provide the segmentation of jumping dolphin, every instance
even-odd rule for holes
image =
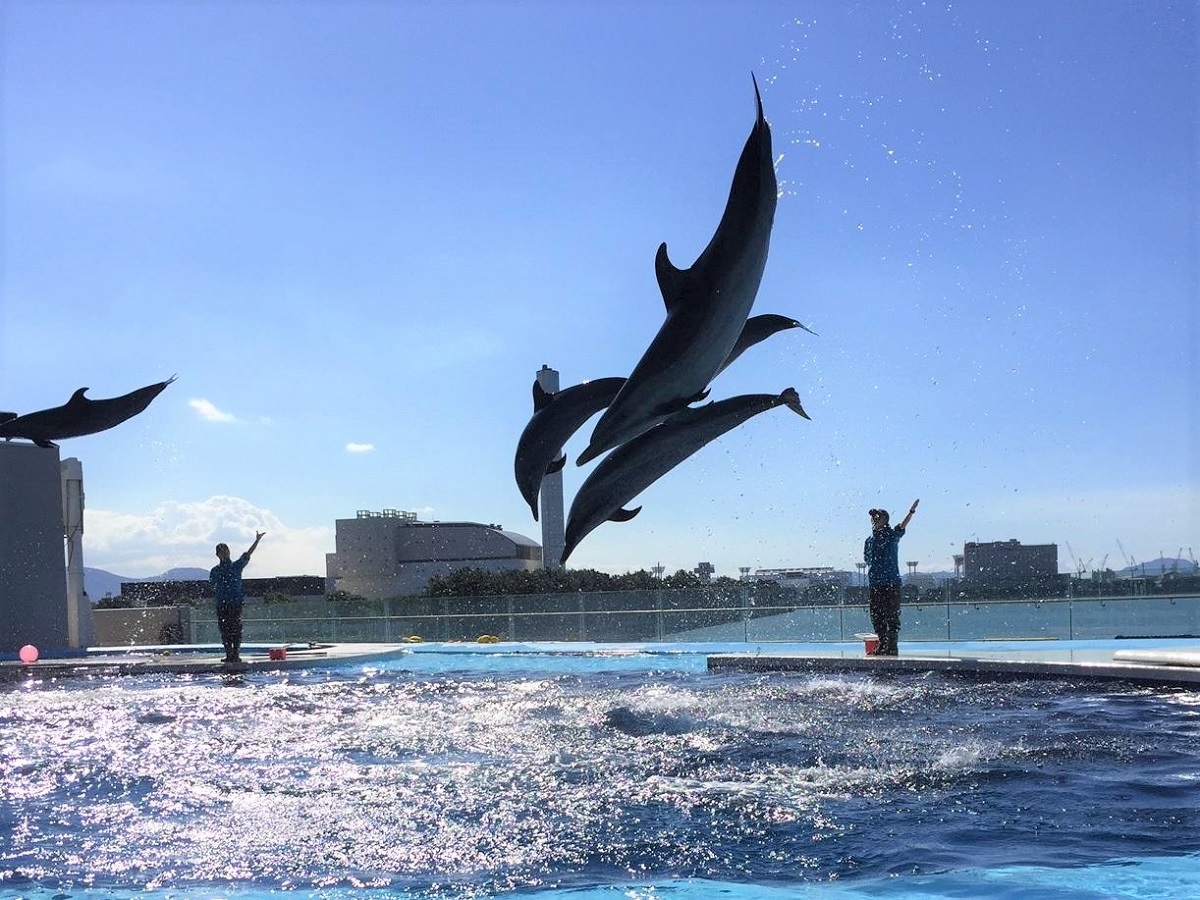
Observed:
[[[680,411],[663,422],[617,448],[602,461],[582,484],[572,503],[565,534],[565,544],[560,562],[564,563],[573,550],[585,536],[605,521],[627,521],[635,516],[642,508],[624,509],[624,505],[677,465],[714,439],[761,412],[783,405],[807,419],[796,390],[789,387],[779,395],[753,394],[739,396]]]
[[[51,447],[53,441],[93,434],[113,427],[145,410],[153,399],[175,380],[174,375],[165,381],[144,387],[119,397],[94,401],[84,397],[87,387],[79,388],[64,405],[19,416],[0,423],[0,439],[22,438],[30,440],[41,447]]]
[[[813,335],[817,334],[809,328],[796,320],[778,314],[764,314],[750,317],[746,322],[732,350],[718,370],[718,374],[727,368],[748,348],[781,331],[799,327]]]
[[[548,392],[535,380],[533,387],[535,411],[519,438],[514,463],[514,473],[519,490],[531,509],[534,519],[538,519],[537,499],[543,477],[547,474],[559,471],[565,463],[565,457],[560,454],[565,443],[592,415],[608,406],[625,382],[624,378],[610,377],[586,382],[552,393]]]
[[[519,490],[531,509],[534,519],[538,520],[537,498],[543,476],[562,470],[566,457],[559,455],[567,441],[591,416],[609,405],[627,379],[614,377],[585,382],[552,394],[544,390],[535,379],[533,386],[534,413],[520,436],[514,461],[514,473]],[[775,314],[763,314],[748,319],[733,349],[718,371],[723,371],[748,348],[781,331],[798,327],[811,332],[806,326],[791,318]]]
[[[688,270],[679,270],[669,260],[665,243],[658,248],[655,264],[658,283],[669,314],[626,383],[593,430],[589,445],[576,461],[580,466],[630,439],[701,398],[716,373],[727,360],[748,317],[765,268],[778,191],[773,164],[771,136],[755,80],[756,120],[737,164],[723,217],[707,247]]]

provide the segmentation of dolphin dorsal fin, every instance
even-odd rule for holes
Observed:
[[[635,517],[643,507],[640,506],[631,510],[619,509],[609,517],[609,521],[620,522],[628,521]]]
[[[673,311],[684,291],[684,282],[686,278],[686,272],[675,267],[669,259],[665,241],[658,249],[655,260],[655,271],[658,284],[669,315]]]
[[[73,393],[67,404],[69,405],[73,405],[86,402],[89,402],[84,395],[89,388],[87,387],[81,387]]]
[[[554,394],[546,391],[536,379],[533,384],[533,399],[535,412],[542,410],[553,400]]]

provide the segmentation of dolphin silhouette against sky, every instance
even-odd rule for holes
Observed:
[[[657,280],[669,313],[624,386],[593,429],[590,444],[576,461],[580,466],[702,398],[709,384],[729,356],[748,317],[765,268],[778,191],[773,162],[771,136],[755,80],[756,120],[737,164],[725,210],[711,241],[689,269],[679,270],[669,260],[665,243],[659,246],[655,262]]]
[[[718,370],[718,374],[726,369],[746,350],[750,347],[781,331],[799,327],[813,335],[817,334],[798,321],[785,316],[774,314],[763,314],[751,317],[747,320],[732,350]]]
[[[546,474],[559,471],[565,463],[565,457],[560,455],[565,443],[592,415],[608,406],[625,382],[625,378],[611,377],[581,383],[552,394],[544,390],[535,379],[533,387],[534,413],[519,438],[514,463],[514,473],[519,490],[531,509],[534,519],[538,519],[537,499],[541,483]]]
[[[30,440],[41,447],[51,447],[53,441],[93,434],[114,427],[143,411],[176,378],[173,376],[165,381],[144,387],[119,397],[92,401],[84,396],[87,387],[79,388],[64,405],[19,416],[0,423],[0,439],[8,440],[19,438]]]
[[[544,390],[535,379],[533,386],[534,413],[520,436],[514,460],[514,472],[517,485],[523,497],[529,505],[535,521],[539,518],[537,499],[543,477],[560,470],[565,463],[565,456],[560,455],[567,441],[591,416],[609,405],[627,379],[613,377],[585,382],[552,394]],[[789,317],[773,314],[764,314],[748,319],[733,349],[719,371],[723,371],[748,348],[781,331],[798,327],[811,332],[806,326]]]
[[[580,487],[572,503],[565,532],[565,543],[560,562],[564,563],[583,538],[605,521],[627,521],[637,515],[641,508],[625,509],[626,504],[663,475],[711,441],[759,413],[783,405],[807,419],[796,390],[789,387],[778,395],[764,394],[743,395],[683,410],[619,447],[602,460]]]

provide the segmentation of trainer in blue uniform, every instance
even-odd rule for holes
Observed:
[[[252,545],[235,561],[231,561],[229,546],[224,543],[216,544],[215,552],[220,562],[210,570],[210,583],[213,589],[217,621],[225,651],[225,663],[241,663],[240,650],[242,635],[242,612],[244,601],[242,573],[265,532],[256,532],[256,537]]]
[[[904,520],[896,528],[889,527],[889,512],[881,509],[869,509],[873,532],[864,543],[864,558],[867,568],[869,591],[869,610],[873,628],[880,642],[873,655],[893,656],[898,654],[898,636],[900,628],[901,580],[898,558],[899,539],[904,535],[920,501],[915,500]]]

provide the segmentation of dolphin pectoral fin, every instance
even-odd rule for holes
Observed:
[[[52,441],[46,440],[35,440],[34,442],[36,446],[46,449],[53,449],[56,445]]]
[[[806,419],[811,420],[811,417],[806,413],[801,404],[798,394],[794,388],[788,387],[781,393],[779,398],[782,404],[785,405],[794,412]]]
[[[564,468],[566,461],[566,457],[564,453],[558,459],[551,462],[547,468],[545,474],[547,475],[554,474],[560,471]]]
[[[629,521],[639,513],[642,507],[640,506],[631,510],[619,509],[609,517],[608,521],[621,522]]]
[[[710,389],[686,398],[678,398],[669,402],[662,404],[655,409],[654,414],[656,418],[664,418],[678,414],[689,408],[691,404],[699,402],[705,399],[709,395]]]
[[[14,412],[4,411],[0,413],[0,423],[8,422],[18,417],[18,414]]]
[[[668,256],[666,242],[659,245],[655,260],[655,274],[668,314],[672,312],[685,292],[686,273],[673,265]]]

